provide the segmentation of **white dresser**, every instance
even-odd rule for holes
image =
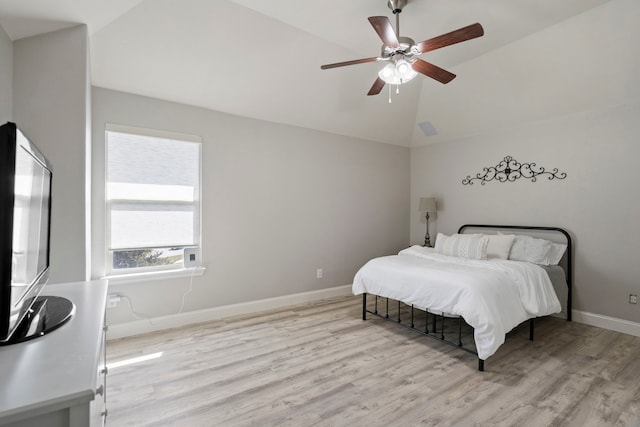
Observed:
[[[75,304],[75,316],[64,325],[44,336],[18,344],[0,347],[0,426],[20,427],[45,426],[49,427],[68,426],[73,427],[102,426],[106,418],[106,386],[105,343],[106,332],[105,315],[107,288],[107,281],[90,281],[64,284],[46,285],[41,294],[67,298]]]

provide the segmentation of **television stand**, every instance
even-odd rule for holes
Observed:
[[[42,291],[48,296],[45,304],[38,304],[40,312],[34,310],[32,324],[52,322],[57,318],[64,317],[67,309],[58,310],[68,306],[68,300],[75,306],[75,314],[52,332],[20,343],[0,347],[0,426],[7,427],[84,427],[103,426],[106,418],[106,390],[105,341],[106,335],[105,314],[108,282],[101,280],[90,281],[60,284],[47,284]]]
[[[58,328],[70,320],[75,313],[75,306],[71,301],[66,298],[57,296],[38,296],[23,320],[10,338],[5,342],[0,343],[0,345],[8,345],[15,344],[37,338],[49,333]]]

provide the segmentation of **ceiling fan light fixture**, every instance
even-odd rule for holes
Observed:
[[[393,83],[392,83],[396,77],[395,68],[394,64],[390,63],[389,63],[378,73],[379,77],[388,84],[395,84]]]
[[[417,72],[412,67],[411,63],[404,59],[400,59],[388,64],[377,74],[386,84],[395,85],[400,85],[408,82],[417,76]]]
[[[403,82],[407,82],[414,78],[417,74],[413,69],[411,64],[405,59],[402,59],[396,62],[396,70],[398,74],[403,81]]]

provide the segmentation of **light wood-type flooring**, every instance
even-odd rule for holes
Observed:
[[[156,355],[154,359],[110,369],[107,382],[108,426],[494,426],[640,426],[640,338],[555,318],[537,320],[535,341],[529,341],[527,323],[510,332],[504,345],[486,361],[485,372],[477,371],[477,357],[374,316],[361,321],[361,297],[341,297],[258,314],[107,342],[108,364],[146,355]]]

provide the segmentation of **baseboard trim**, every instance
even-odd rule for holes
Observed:
[[[174,328],[241,315],[276,309],[288,306],[334,297],[351,295],[352,284],[330,288],[247,302],[165,316],[139,320],[109,326],[107,334],[107,340],[112,340],[152,332]]]
[[[610,330],[635,336],[640,337],[640,323],[625,320],[621,319],[593,313],[576,310],[572,310],[573,321]]]

